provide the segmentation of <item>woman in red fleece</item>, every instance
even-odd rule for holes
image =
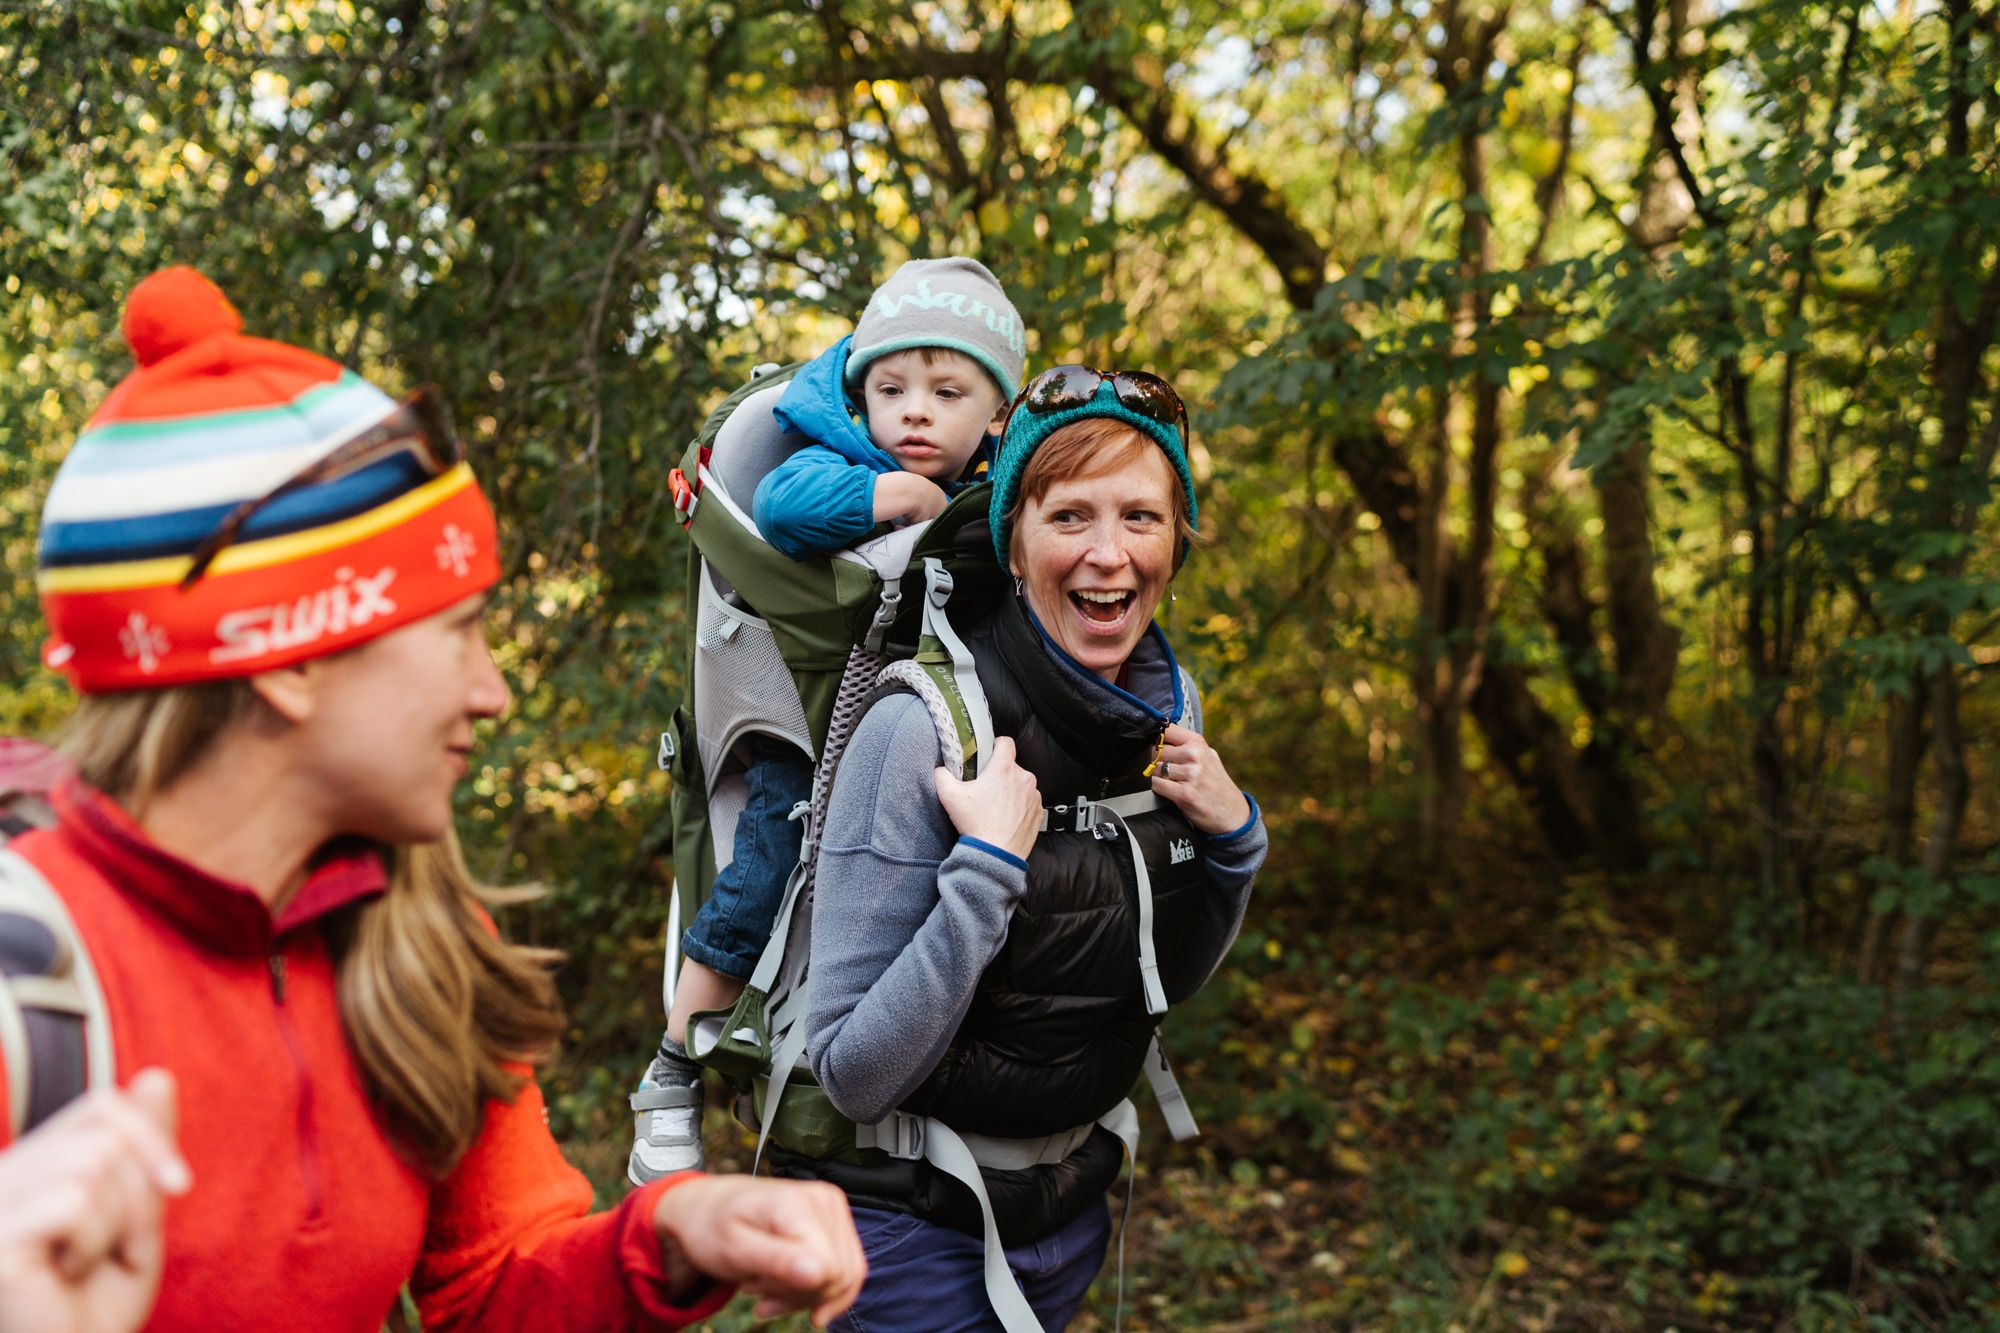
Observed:
[[[588,1217],[591,1189],[557,1152],[528,1065],[561,1031],[543,957],[500,941],[450,842],[452,789],[465,771],[475,720],[502,713],[510,698],[483,639],[481,608],[499,573],[492,515],[439,415],[419,399],[400,406],[348,371],[302,350],[241,336],[236,312],[205,278],[181,268],[143,282],[129,301],[124,330],[139,363],[72,449],[50,492],[40,543],[48,658],[84,695],[65,743],[80,772],[54,794],[58,823],[11,846],[60,896],[104,988],[119,1084],[78,1101],[0,1152],[0,1330],[379,1329],[406,1282],[429,1329],[674,1329],[714,1311],[737,1283],[764,1296],[763,1312],[808,1308],[820,1324],[851,1303],[863,1266],[843,1198],[826,1186],[680,1175],[636,1191],[610,1212]]]

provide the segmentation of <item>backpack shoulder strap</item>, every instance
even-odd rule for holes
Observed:
[[[17,1139],[89,1089],[113,1085],[116,1074],[107,1003],[92,961],[62,899],[33,865],[11,850],[0,849],[0,1055],[5,1057],[6,1113],[10,1139]]]
[[[994,740],[990,706],[970,652],[949,622],[946,609],[953,590],[953,577],[937,557],[924,557],[926,587],[923,608],[923,629],[916,658],[889,664],[877,679],[883,684],[906,688],[923,699],[938,730],[942,762],[954,775],[969,780],[985,768],[990,759]]]

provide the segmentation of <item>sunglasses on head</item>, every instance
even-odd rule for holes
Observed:
[[[346,476],[367,466],[402,453],[410,453],[429,477],[440,476],[463,461],[464,450],[450,423],[440,394],[435,385],[422,386],[404,400],[390,415],[344,443],[266,493],[239,503],[194,549],[191,566],[179,584],[184,591],[198,581],[222,551],[237,541],[248,520],[275,500],[299,490]]]
[[[1177,428],[1185,448],[1188,437],[1188,416],[1181,398],[1166,380],[1144,371],[1118,371],[1108,375],[1091,367],[1071,364],[1054,367],[1038,375],[1020,393],[1009,412],[1025,409],[1036,414],[1047,414],[1082,407],[1094,399],[1103,384],[1110,381],[1119,404],[1155,422]]]

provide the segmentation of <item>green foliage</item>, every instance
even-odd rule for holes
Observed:
[[[680,693],[682,540],[662,480],[697,421],[758,362],[809,355],[839,335],[875,281],[908,255],[978,254],[1021,300],[1035,361],[1147,366],[1174,377],[1193,405],[1205,541],[1161,617],[1203,684],[1210,735],[1269,818],[1276,849],[1236,954],[1169,1030],[1210,1138],[1141,1154],[1130,1310],[1142,1325],[1926,1328],[1992,1323],[1996,838],[1987,792],[2000,569],[1990,535],[2000,376],[2000,64],[1991,3],[1688,5],[1230,4],[500,0],[33,0],[0,7],[0,543],[0,729],[47,731],[68,697],[38,664],[32,542],[42,494],[67,444],[128,365],[113,314],[131,282],[164,262],[196,262],[221,279],[256,332],[312,345],[392,387],[443,386],[507,535],[491,631],[517,707],[491,730],[459,811],[475,868],[550,889],[503,924],[564,951],[571,1040],[547,1080],[555,1128],[608,1196],[618,1187],[629,1086],[656,1032],[669,831],[652,742]]]
[[[1599,885],[1566,892],[1551,921],[1566,967],[1503,952],[1482,985],[1409,981],[1407,952],[1427,944],[1384,937],[1384,951],[1329,957],[1321,940],[1282,933],[1245,936],[1221,978],[1171,1029],[1179,1048],[1203,1052],[1187,1080],[1204,1123],[1221,1124],[1239,1185],[1265,1168],[1350,1181],[1344,1228],[1324,1228],[1309,1243],[1340,1255],[1342,1307],[1443,1329],[1499,1264],[1528,1266],[1522,1250],[1578,1243],[1617,1285],[1618,1307],[1731,1326],[1784,1316],[1800,1327],[1988,1327],[2000,1212],[1999,1093],[2000,934],[1983,940],[1975,970],[1957,986],[1923,995],[1925,1037],[1908,1050],[1883,1040],[1885,989],[1829,975],[1812,960],[1728,954],[1691,966],[1670,946],[1643,947],[1610,927]],[[1251,1249],[1203,1254],[1200,1201],[1184,1205],[1193,1235],[1155,1249],[1216,1273],[1279,1273],[1286,1261]]]

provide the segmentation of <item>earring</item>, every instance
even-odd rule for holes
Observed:
[[[1016,576],[1014,580],[1014,589],[1017,596],[1024,596],[1024,590],[1023,581],[1020,576]]]

